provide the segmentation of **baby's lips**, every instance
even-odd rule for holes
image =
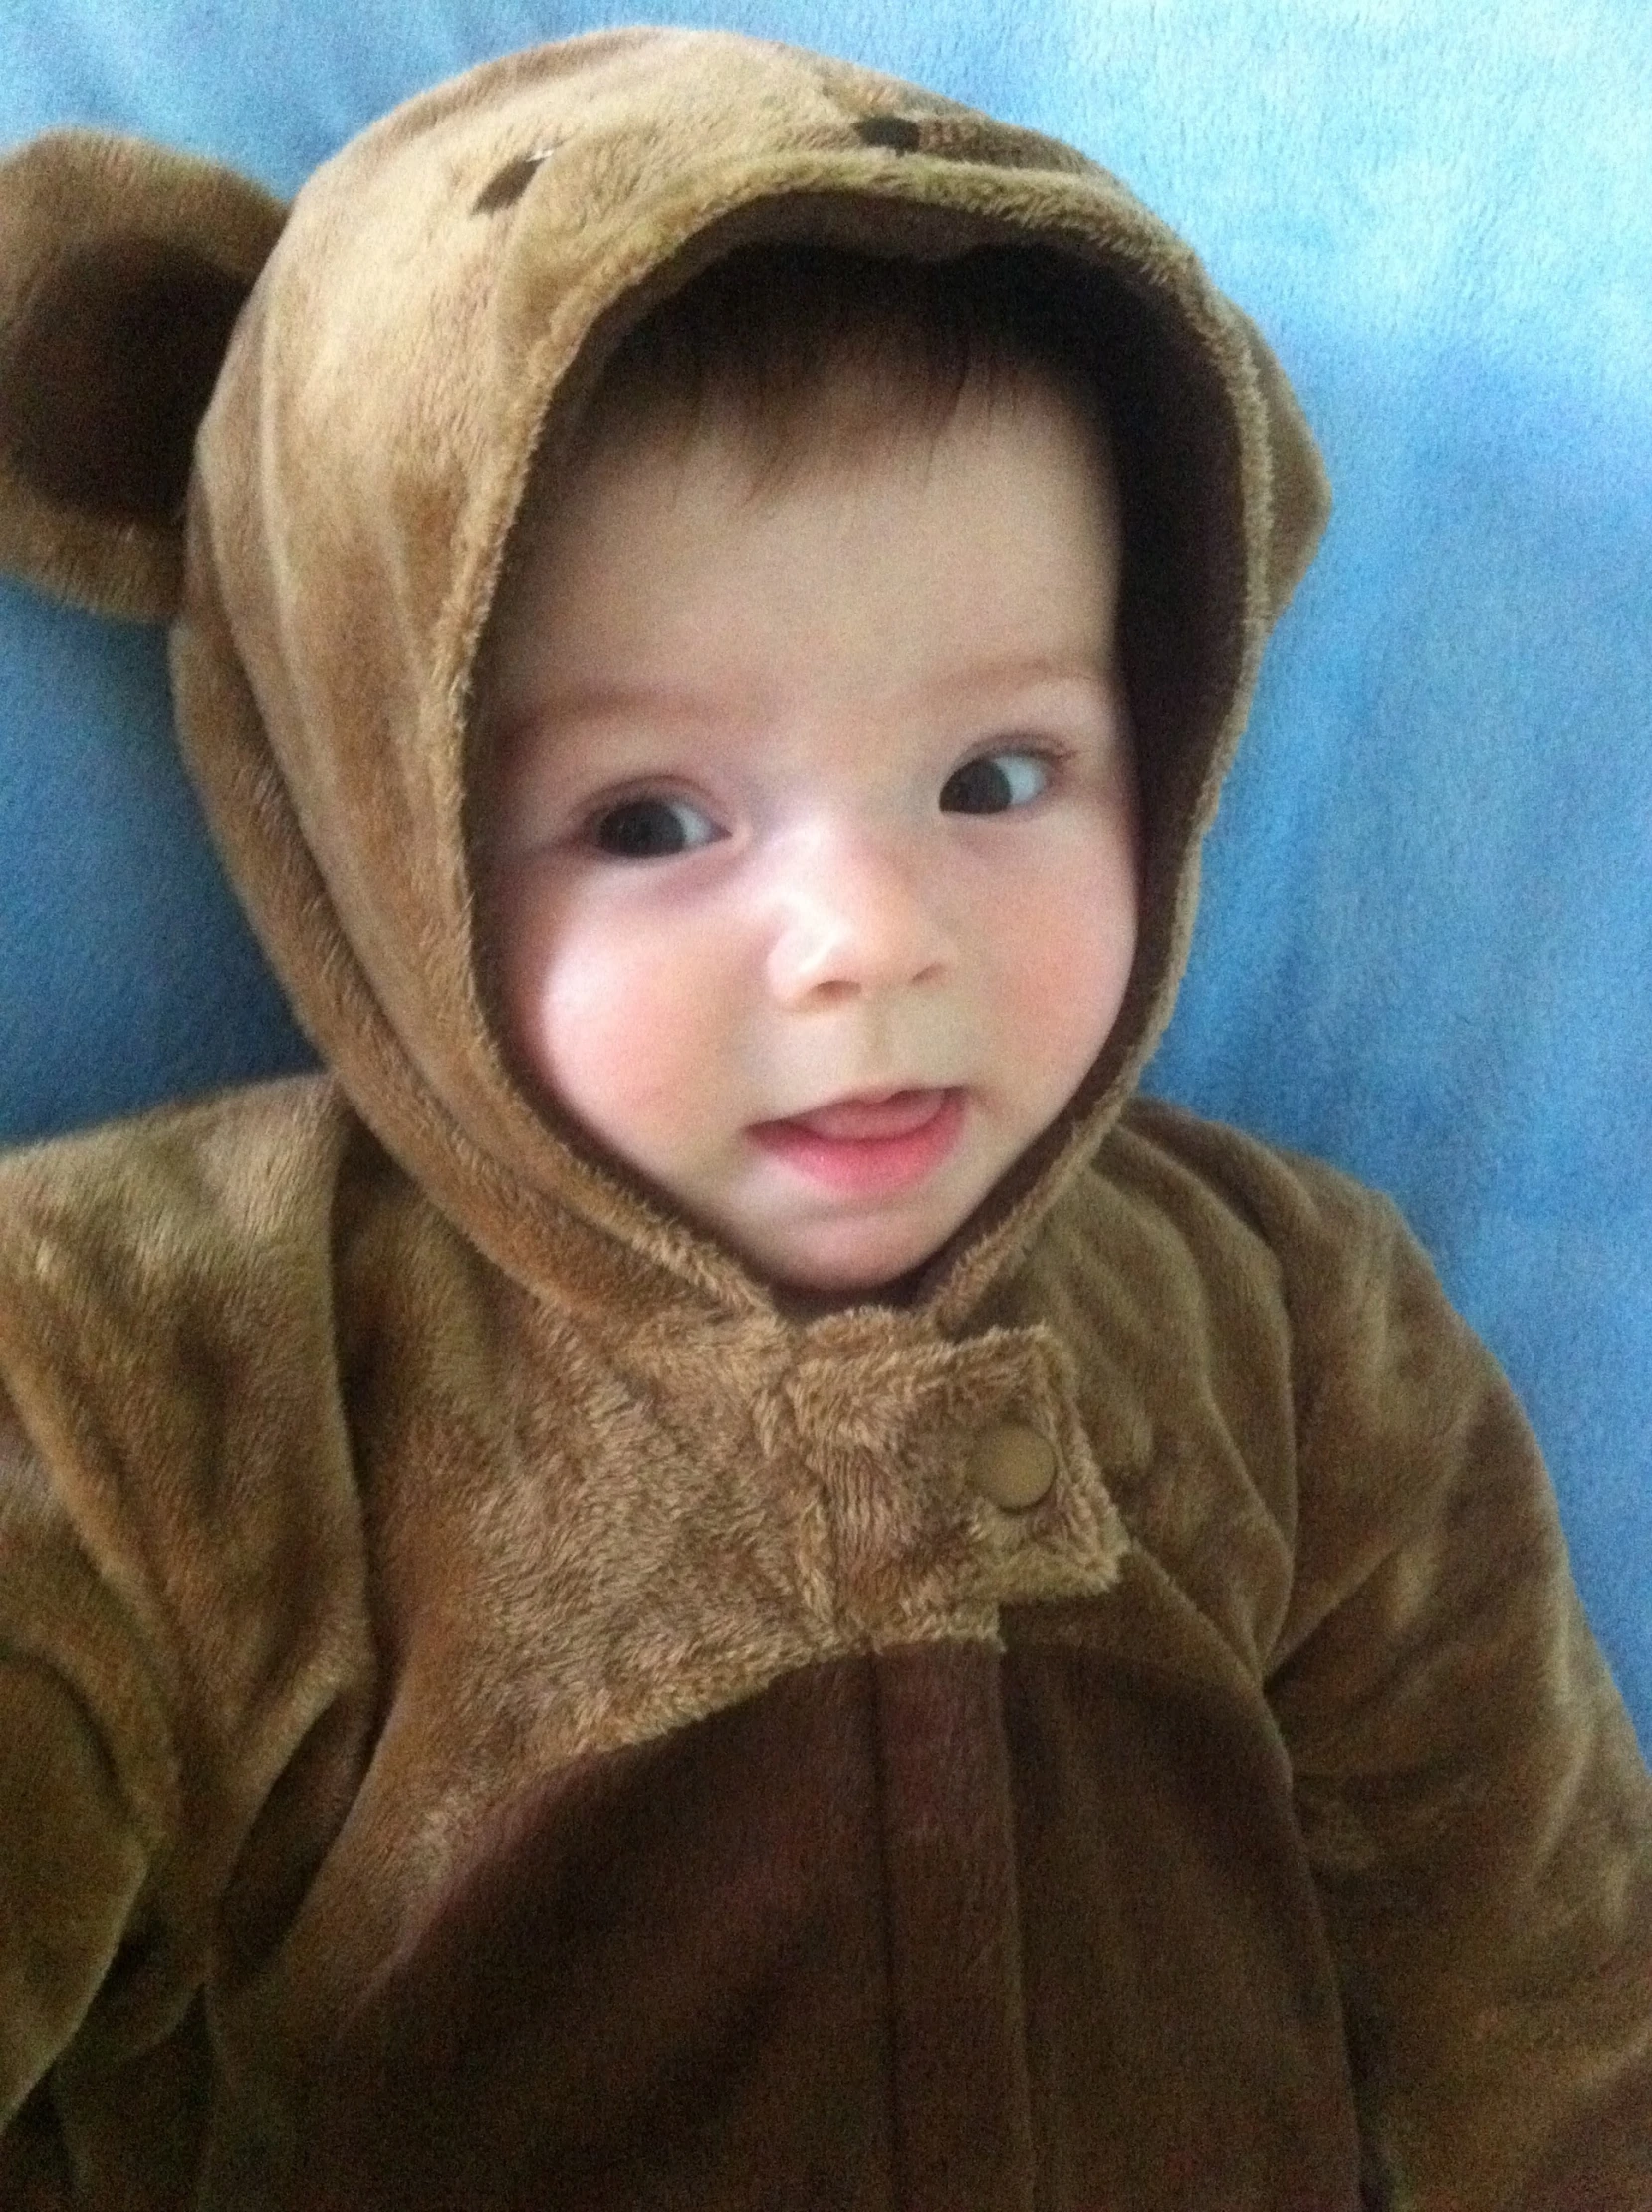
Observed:
[[[949,1096],[945,1089],[906,1089],[878,1101],[845,1101],[794,1118],[787,1124],[827,1140],[861,1141],[907,1136],[931,1121]]]

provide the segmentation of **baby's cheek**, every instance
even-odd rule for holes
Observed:
[[[1062,947],[1052,936],[1040,934],[1028,944],[1012,1001],[1020,1033],[1019,1042],[1029,1073],[1037,1070],[1052,1090],[1066,1082],[1069,1090],[1099,1049],[1104,1033],[1086,948]]]
[[[590,1128],[635,1164],[660,1173],[704,1135],[716,1070],[722,1063],[714,1034],[715,1009],[682,946],[652,938],[645,946],[600,934],[577,936],[559,946],[543,972],[536,1018],[544,1050],[537,1063],[556,1096]]]
[[[1022,925],[1016,932],[1016,959],[1005,975],[1004,997],[1021,1062],[1039,1093],[1037,1104],[1046,1117],[1061,1109],[1105,1044],[1120,1011],[1134,956],[1137,927],[1132,883],[1109,852],[1064,878],[1053,870],[1040,897],[1036,892],[1021,907]]]

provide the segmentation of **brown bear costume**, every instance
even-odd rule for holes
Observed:
[[[1202,834],[1246,712],[1265,635],[1310,556],[1325,510],[1319,463],[1276,363],[1175,237],[1077,153],[853,67],[730,36],[601,34],[489,65],[398,110],[316,174],[289,212],[234,175],[129,140],[56,134],[0,168],[0,563],[93,608],[169,622],[180,735],[232,878],[328,1070],[15,1154],[0,1169],[0,2204],[9,2207],[806,2207],[861,2212],[1334,2212],[1652,2205],[1652,1785],[1575,1599],[1548,1483],[1519,1410],[1387,1205],[1332,1173],[1132,1096],[1186,954]],[[1125,485],[1127,664],[1146,819],[1141,944],[1123,1016],[1072,1104],[897,1302],[804,1319],[525,1091],[503,1057],[479,979],[466,821],[468,681],[531,463],[566,431],[623,330],[732,245],[784,236],[916,256],[1023,245],[1094,322]]]

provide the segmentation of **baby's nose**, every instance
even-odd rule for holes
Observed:
[[[865,832],[821,830],[796,840],[777,865],[778,918],[767,959],[768,985],[777,1000],[790,1007],[916,985],[944,974],[957,950],[913,860]]]

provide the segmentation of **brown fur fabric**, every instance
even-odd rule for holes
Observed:
[[[1326,1171],[1130,1098],[1180,973],[1207,827],[1264,645],[1324,519],[1319,464],[1277,363],[1175,238],[1078,154],[847,65],[722,34],[599,34],[491,65],[413,102],[344,150],[282,211],[227,174],[92,136],[47,140],[0,165],[0,560],[111,612],[171,615],[180,734],[231,873],[329,1068],[0,1162],[0,2161],[6,2207],[831,2205],[991,2211],[1640,2208],[1652,2199],[1652,1786],[1575,1602],[1547,1482],[1518,1410],[1387,1207]],[[466,849],[467,687],[529,467],[564,434],[627,321],[733,243],[787,234],[925,255],[1020,242],[1096,317],[1135,504],[1127,650],[1147,817],[1142,944],[1123,1017],[1069,1109],[926,1269],[913,1298],[804,1320],[518,1087],[484,1018]],[[973,1456],[1009,1424],[1044,1440],[1058,1471],[1037,1505],[1005,1512],[971,1483]]]

